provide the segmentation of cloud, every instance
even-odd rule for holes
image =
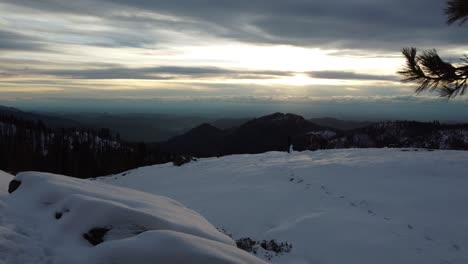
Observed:
[[[415,0],[411,1],[397,0],[382,1],[366,0],[331,0],[327,1],[301,0],[240,0],[236,1],[220,0],[189,1],[177,0],[170,1],[158,0],[122,0],[62,2],[51,0],[38,1],[30,0],[6,0],[12,6],[29,8],[31,12],[49,12],[99,17],[104,24],[112,26],[107,33],[114,32],[115,40],[97,44],[116,45],[140,47],[153,42],[171,41],[170,37],[158,34],[156,38],[147,37],[156,31],[161,30],[194,34],[201,34],[244,42],[268,44],[284,44],[331,49],[357,49],[373,51],[397,52],[401,47],[414,45],[428,48],[468,44],[468,37],[464,28],[455,26],[447,27],[443,13],[445,2],[438,0]]]
[[[131,68],[119,67],[115,67],[92,69],[80,69],[64,70],[60,69],[50,70],[35,70],[29,71],[29,74],[42,75],[53,75],[51,76],[79,79],[135,79],[158,80],[167,80],[181,78],[189,78],[193,79],[202,78],[244,79],[269,79],[290,76],[294,73],[279,71],[260,71],[238,70],[233,70],[215,67],[191,67],[169,66],[160,66],[156,67]]]
[[[330,79],[354,80],[361,80],[382,81],[398,81],[401,79],[397,76],[383,75],[379,75],[363,74],[351,72],[341,71],[316,71],[312,72],[308,72],[309,76],[313,78]]]
[[[11,51],[11,50],[20,51],[40,51],[44,49],[43,45],[37,42],[37,39],[32,37],[17,33],[0,29],[0,50]]]

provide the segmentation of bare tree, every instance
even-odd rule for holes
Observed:
[[[417,54],[417,48],[403,48],[402,52],[406,59],[406,64],[402,70],[397,73],[403,76],[402,82],[418,83],[416,94],[424,91],[438,92],[441,97],[452,98],[458,96],[464,95],[467,88],[468,70],[468,57],[464,56],[459,64],[454,65],[441,59],[435,49],[421,52],[423,54]],[[445,12],[447,16],[447,23],[452,24],[458,22],[460,25],[468,21],[468,0],[448,0]]]

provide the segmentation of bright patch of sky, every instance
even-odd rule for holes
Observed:
[[[414,87],[400,83],[397,73],[404,62],[399,50],[403,47],[436,48],[450,60],[455,60],[468,50],[466,27],[447,26],[443,14],[444,2],[436,0],[392,1],[380,2],[361,0],[341,1],[335,0],[323,2],[296,0],[289,1],[241,0],[234,4],[230,1],[148,1],[106,0],[102,1],[20,0],[5,0],[0,5],[0,102],[23,105],[27,102],[61,98],[65,102],[96,98],[109,100],[131,98],[153,99],[220,98],[318,98],[388,98],[413,95]],[[421,15],[421,5],[425,10]]]

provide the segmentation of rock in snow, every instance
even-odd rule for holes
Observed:
[[[27,172],[18,174],[14,179],[22,184],[9,196],[3,190],[0,195],[0,263],[10,264],[15,263],[180,263],[263,263],[263,261],[235,247],[234,240],[221,233],[199,214],[168,198],[106,184],[45,173]],[[4,190],[13,177],[1,171],[0,176],[0,187]]]

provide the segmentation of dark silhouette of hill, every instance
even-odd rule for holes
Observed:
[[[308,148],[309,143],[307,133],[324,130],[326,129],[309,121],[298,115],[292,114],[275,113],[270,115],[265,116],[248,121],[238,127],[222,130],[207,124],[197,127],[182,135],[173,138],[165,142],[161,143],[162,149],[170,152],[195,154],[201,157],[250,153],[248,154],[261,153],[268,151],[287,151],[291,142],[296,150],[304,150]]]
[[[103,127],[108,128],[119,133],[122,139],[129,142],[144,142],[151,143],[165,141],[175,136],[186,132],[197,125],[210,122],[213,119],[194,116],[187,116],[147,113],[65,113],[61,116],[75,120],[80,123],[93,128],[99,128]]]
[[[323,118],[314,118],[308,119],[312,122],[321,126],[337,129],[342,130],[350,130],[365,127],[373,124],[376,122],[362,121],[342,120],[334,118],[329,117],[325,117]]]
[[[442,124],[436,121],[432,122],[400,121],[389,121],[377,123],[369,126],[348,131],[342,136],[337,136],[328,140],[327,144],[328,148],[378,148],[387,147],[404,148],[408,147],[415,148],[445,149],[468,150],[468,124]]]
[[[3,106],[0,105],[0,115],[7,116],[12,116],[16,118],[35,122],[40,121],[49,127],[60,128],[83,127],[83,124],[72,119],[49,115],[23,111],[16,108]]]
[[[57,118],[39,114],[24,112],[14,108],[0,107],[0,169],[12,172],[28,170],[46,171],[80,177],[91,177],[119,172],[141,166],[170,162],[179,166],[191,161],[193,157],[209,157],[236,154],[252,154],[270,151],[287,151],[292,143],[295,151],[342,148],[380,148],[384,147],[468,150],[468,124],[441,124],[437,122],[395,121],[381,122],[353,129],[345,130],[330,128],[330,123],[350,125],[331,119],[322,119],[328,122],[326,127],[319,125],[298,115],[277,113],[249,120],[237,126],[231,127],[240,119],[234,119],[225,123],[227,128],[221,129],[211,124],[206,123],[198,125],[184,133],[161,143],[132,143],[121,140],[119,133],[106,128],[93,129],[64,118]],[[60,127],[48,126],[47,122],[57,126],[61,124],[70,125]],[[129,127],[127,129],[145,129],[142,123],[141,128]]]
[[[180,157],[171,153],[162,152],[157,144],[133,143],[121,142],[118,134],[106,128],[95,130],[83,127],[62,128],[49,127],[40,120],[36,121],[28,119],[23,119],[11,114],[12,110],[21,116],[32,118],[37,116],[18,111],[7,109],[8,115],[0,114],[0,170],[15,173],[21,171],[40,171],[56,173],[77,177],[93,177],[111,174],[142,166],[179,160]]]
[[[229,154],[246,153],[260,153],[268,151],[284,151],[289,149],[288,142],[292,143],[297,150],[303,150],[307,148],[307,143],[306,134],[310,132],[324,130],[324,128],[309,121],[298,115],[292,114],[276,113],[258,118],[247,122],[231,132],[227,137],[226,147],[225,152]]]
[[[224,147],[224,139],[228,132],[225,131],[205,123],[190,130],[184,134],[179,136],[174,137],[167,141],[162,144],[164,149],[170,150],[172,152],[188,154],[195,156],[213,156],[220,155]]]
[[[248,121],[238,127],[222,130],[209,125],[203,125],[161,144],[164,151],[177,153],[181,155],[194,155],[198,157],[205,157],[235,154],[252,154],[270,151],[287,151],[290,143],[297,151],[340,148],[379,148],[386,147],[409,148],[448,149],[468,150],[468,124],[441,124],[437,122],[393,121],[374,123],[363,127],[364,123],[344,122],[326,119],[328,127],[318,125],[298,115],[290,114],[275,113]],[[352,126],[359,126],[359,128],[344,130],[331,128],[330,121],[348,128]]]
[[[210,124],[220,129],[229,129],[238,127],[243,124],[253,119],[254,118],[221,118],[223,119],[218,119],[212,122],[210,122]]]

